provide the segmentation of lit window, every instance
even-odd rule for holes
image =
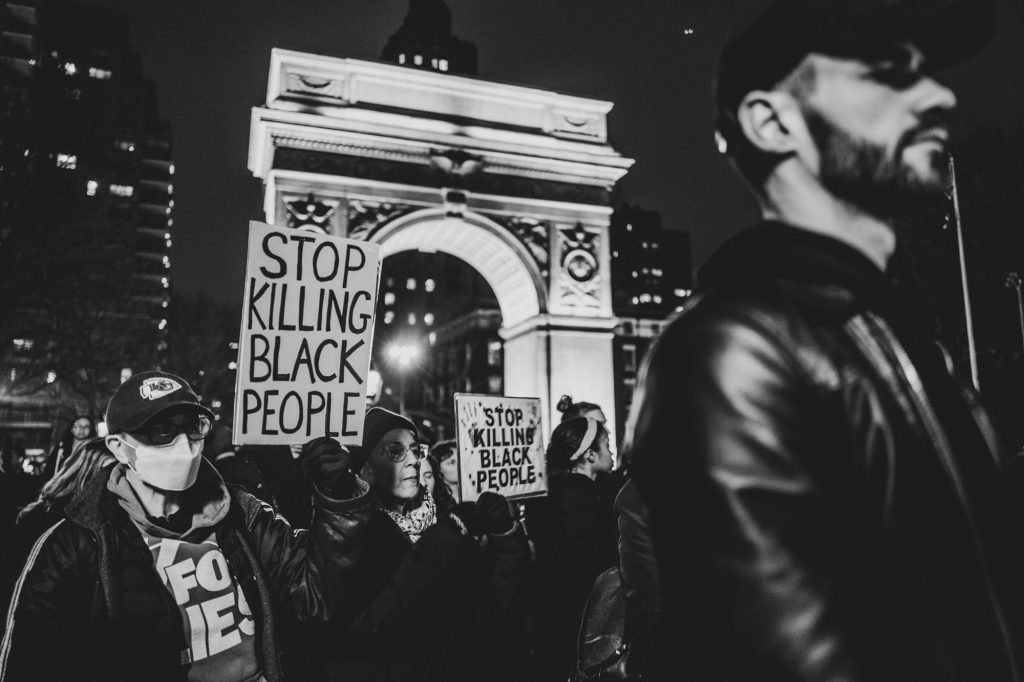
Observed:
[[[117,149],[121,151],[130,152],[135,152],[135,145],[133,141],[127,140],[119,140],[116,144]]]
[[[63,64],[63,68],[66,75],[71,76],[75,75],[77,72],[77,68],[75,64],[71,62],[67,62]]]
[[[170,268],[170,261],[169,257],[165,255],[162,260],[165,267],[166,268]]]
[[[423,64],[423,59],[421,55],[415,55],[413,59],[415,65],[419,66]]]
[[[659,295],[654,295],[653,298],[653,302],[656,304],[661,304],[662,302],[662,297]]]
[[[15,381],[17,376],[17,372],[15,368],[11,368],[9,376],[10,376],[10,381]]]
[[[685,298],[691,294],[691,291],[687,289],[676,289],[674,292],[675,296],[679,298]]]
[[[639,304],[639,298],[635,296],[633,298],[632,296],[632,301],[633,305],[635,305]]]
[[[633,228],[632,224],[627,224],[626,226],[626,230],[630,232],[634,229]]]
[[[98,188],[98,182],[94,180],[89,180],[87,183],[86,192],[88,196],[95,196]]]
[[[386,292],[384,296],[384,301],[385,305],[389,306],[394,304],[396,300],[396,295],[392,292]]]
[[[416,280],[413,278],[408,278],[406,284],[406,288],[409,290],[415,290],[417,285]]]
[[[431,59],[431,66],[436,69],[438,68],[438,60],[436,57]]]
[[[435,345],[437,338],[436,332],[430,332],[428,335],[428,343],[431,345]]]
[[[164,300],[163,300],[161,304],[162,308],[167,308],[169,304],[169,303],[166,299]]]
[[[489,393],[493,395],[500,395],[502,392],[502,378],[497,375],[490,375],[488,378],[488,383]]]
[[[447,72],[449,68],[448,59],[439,59],[439,69],[443,72]]]
[[[613,259],[614,258],[618,258],[619,256],[619,252],[616,250],[612,252]]]
[[[175,168],[174,164],[170,164],[168,171],[172,176],[175,172]]]
[[[55,372],[51,370],[47,372],[46,379],[46,383],[50,384],[55,382],[57,376]]]
[[[235,350],[237,350],[239,347],[238,343],[233,341],[228,344],[230,349]]]
[[[158,329],[161,330],[165,329],[167,325],[167,320],[165,319],[161,319],[158,325]]]
[[[434,322],[434,315],[428,312],[424,314],[423,320],[425,325],[430,327]]]
[[[111,70],[94,67],[90,67],[89,72],[89,76],[95,79],[102,80],[109,80],[112,76]]]
[[[171,248],[172,246],[172,240],[168,238],[165,242],[167,248]]]
[[[232,361],[228,363],[228,369],[233,371],[237,369],[237,363],[236,361]]]
[[[112,184],[109,187],[110,193],[116,196],[125,197],[132,197],[134,193],[134,187],[130,185]]]
[[[169,184],[167,188],[167,193],[172,195],[174,190],[173,185]]]
[[[129,379],[133,374],[132,368],[122,368],[120,374],[120,382],[123,383]]]
[[[416,322],[416,317],[415,313],[410,312],[408,315],[408,324],[411,326],[415,326]]]
[[[398,57],[398,63],[401,64],[405,64],[406,58],[405,54],[401,53]]]
[[[436,284],[435,280],[429,278],[424,281],[424,288],[426,292],[432,292],[435,290]]]
[[[638,272],[636,271],[632,271],[632,273],[631,273],[633,278],[638,278]]]
[[[216,399],[211,401],[211,407],[214,409],[220,409],[222,406],[222,402]]]
[[[32,350],[35,342],[31,339],[26,339],[18,338],[13,340],[13,344],[16,350],[23,351],[28,351]]]
[[[648,293],[643,293],[645,294],[641,294],[639,298],[641,303],[650,303],[652,299],[651,295]]]
[[[56,164],[58,168],[73,170],[77,168],[77,154],[58,153],[56,157]]]
[[[501,363],[501,355],[502,345],[500,341],[489,341],[487,349],[487,364],[492,367],[498,367]]]
[[[384,322],[386,324],[390,324],[393,322],[395,315],[394,311],[385,311]]]
[[[161,277],[162,286],[165,288],[169,288],[169,280],[167,277],[163,277],[162,279]]]

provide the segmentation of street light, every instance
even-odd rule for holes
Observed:
[[[393,343],[387,349],[387,355],[397,366],[400,384],[399,389],[399,412],[404,415],[405,413],[405,385],[406,371],[415,361],[419,357],[420,351],[419,346],[413,343]]]

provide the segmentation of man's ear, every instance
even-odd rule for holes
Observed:
[[[112,452],[119,463],[125,464],[129,464],[129,459],[124,442],[118,437],[114,435],[109,435],[105,437],[105,443],[108,449]]]
[[[738,123],[744,135],[752,146],[768,154],[785,155],[796,151],[799,141],[793,136],[802,119],[797,102],[791,95],[785,92],[756,90],[749,93],[744,97],[737,112]]]

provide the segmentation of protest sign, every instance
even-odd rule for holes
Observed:
[[[539,398],[526,398],[457,393],[455,397],[458,455],[460,501],[476,501],[481,493],[489,491],[501,494],[511,500],[545,495],[547,491],[546,465],[542,437],[541,404]]]
[[[380,245],[251,222],[238,358],[233,437],[234,444],[298,444],[318,436],[332,436],[345,445],[361,443],[381,256]]]

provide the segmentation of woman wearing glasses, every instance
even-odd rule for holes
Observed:
[[[399,414],[373,407],[365,416],[363,447],[353,449],[353,459],[367,458],[359,476],[369,483],[374,509],[367,531],[363,557],[356,569],[363,600],[355,621],[332,651],[335,656],[327,663],[329,680],[432,680],[511,679],[515,669],[508,646],[521,624],[511,618],[529,565],[529,549],[524,532],[513,518],[504,497],[492,494],[483,495],[478,503],[461,503],[448,513],[441,511],[429,491],[420,482],[420,469],[429,465],[414,423]]]

